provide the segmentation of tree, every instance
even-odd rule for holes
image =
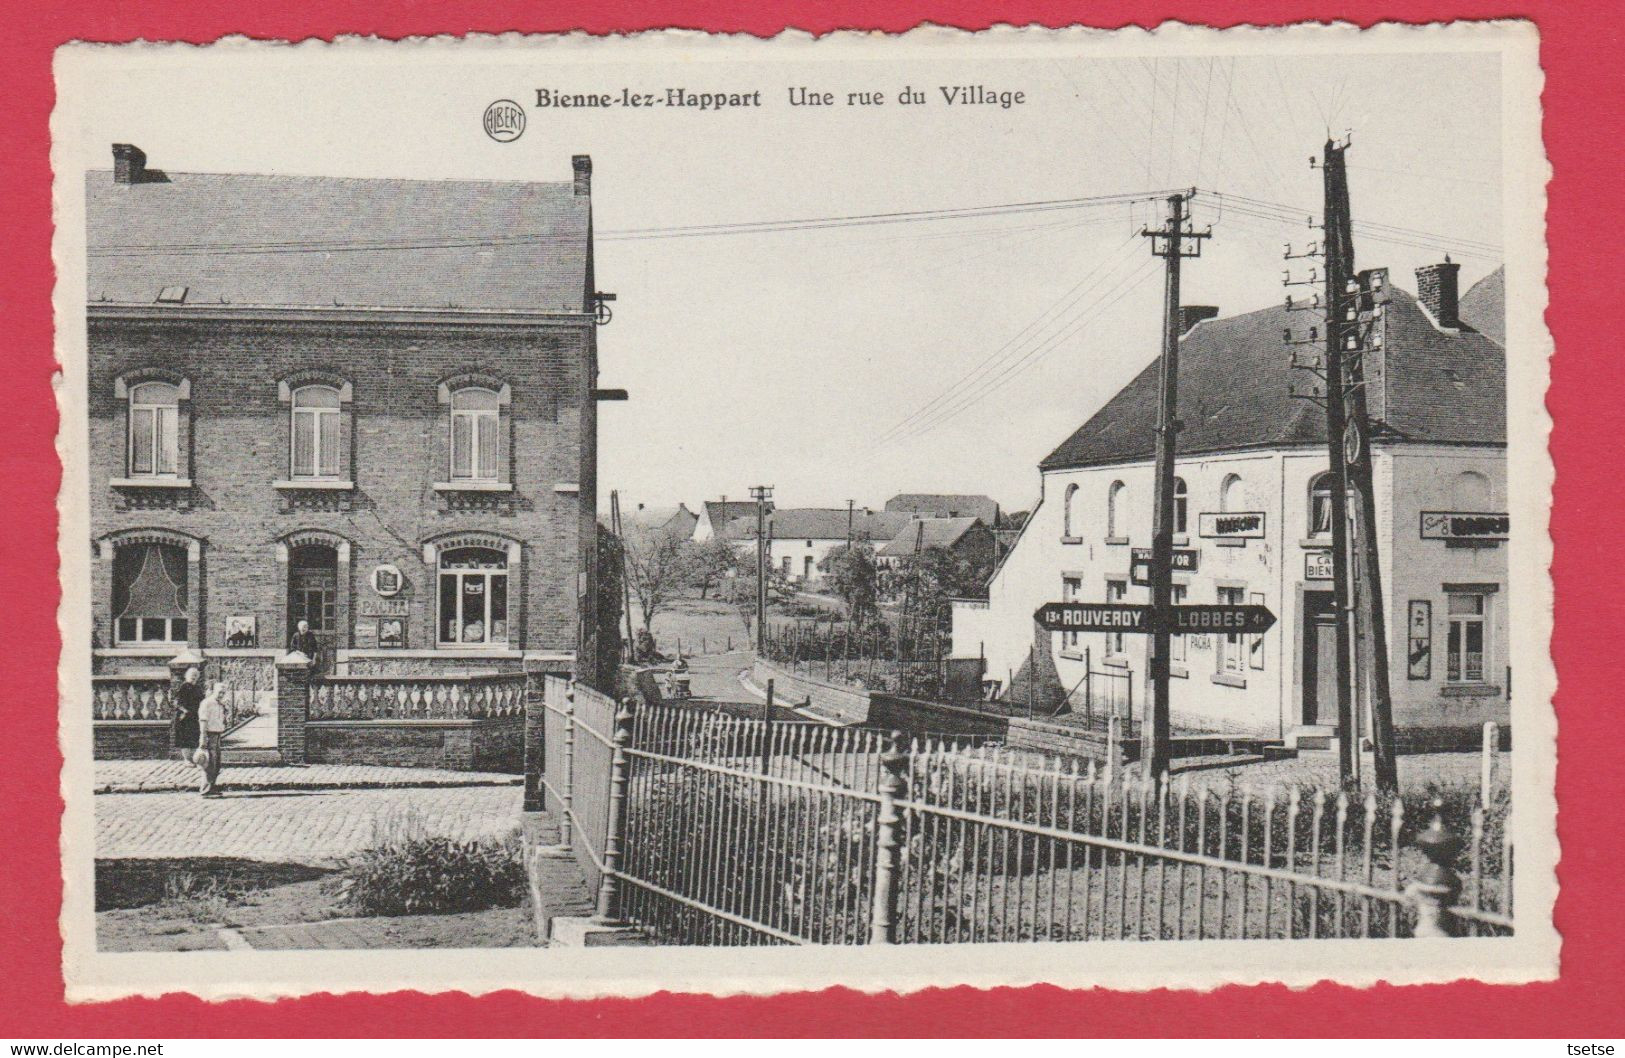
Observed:
[[[623,552],[621,540],[600,524],[597,535],[597,596],[596,600],[597,672],[592,686],[608,694],[617,686],[618,669],[624,644],[621,630],[624,602],[622,567]]]
[[[659,530],[634,527],[627,531],[623,542],[626,558],[627,575],[638,602],[644,630],[652,635],[652,623],[656,615],[667,606],[688,578],[688,555],[684,539],[676,534]]]
[[[897,573],[898,592],[905,601],[905,610],[917,620],[933,620],[943,634],[951,631],[950,599],[981,595],[992,569],[988,561],[970,561],[948,548],[932,546],[904,559]]]
[[[849,546],[842,544],[833,549],[820,564],[820,570],[825,574],[826,582],[835,595],[846,605],[848,619],[857,627],[867,627],[878,614],[878,574],[874,550],[868,544],[859,542]]]
[[[697,588],[701,599],[706,598],[711,589],[736,570],[740,562],[739,556],[733,545],[714,537],[702,543],[690,542],[686,546],[689,575],[688,585]]]

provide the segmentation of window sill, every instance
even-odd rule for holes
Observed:
[[[1300,540],[1300,547],[1305,549],[1322,550],[1329,549],[1333,546],[1332,537],[1328,534],[1324,536],[1313,536]]]
[[[1213,540],[1216,547],[1245,548],[1249,541],[1245,539],[1234,539],[1221,538]]]
[[[192,482],[191,478],[163,477],[154,476],[150,477],[140,476],[138,477],[114,478],[109,481],[110,486],[116,488],[144,488],[178,490],[192,488]]]
[[[1061,544],[1066,545],[1081,545],[1084,540],[1080,537],[1063,535],[1060,539]]]
[[[1127,657],[1120,655],[1112,655],[1102,659],[1102,665],[1113,668],[1127,670],[1130,664]]]
[[[1190,541],[1188,533],[1175,533],[1172,538],[1172,542],[1174,546],[1179,547],[1188,546]]]
[[[1245,689],[1247,685],[1246,678],[1228,673],[1215,673],[1211,678],[1212,683],[1223,686]]]
[[[1081,662],[1085,659],[1085,655],[1079,651],[1067,649],[1063,649],[1058,653],[1062,659]]]
[[[311,478],[313,479],[287,479],[273,481],[273,487],[278,490],[285,491],[317,490],[324,491],[354,491],[354,482],[349,480],[323,479]]]
[[[512,484],[497,481],[465,480],[433,482],[432,488],[437,491],[448,492],[511,492],[513,488]]]
[[[1502,695],[1504,690],[1500,687],[1491,685],[1462,683],[1463,684],[1445,684],[1440,689],[1441,697],[1474,698],[1483,698],[1498,697]]]
[[[1170,676],[1174,678],[1185,679],[1189,679],[1189,671],[1184,666],[1170,663],[1169,670]]]
[[[1127,536],[1107,536],[1104,541],[1106,545],[1127,545],[1131,542]]]

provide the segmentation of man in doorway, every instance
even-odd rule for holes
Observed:
[[[309,660],[309,669],[314,674],[320,666],[321,643],[316,634],[310,629],[308,619],[299,619],[294,633],[290,636],[289,650],[304,654]]]

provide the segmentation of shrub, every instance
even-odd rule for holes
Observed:
[[[384,826],[380,841],[349,858],[343,867],[339,890],[340,901],[355,912],[366,915],[398,915],[466,912],[519,905],[526,883],[521,846],[517,831],[501,839],[461,840],[423,833],[419,827]]]

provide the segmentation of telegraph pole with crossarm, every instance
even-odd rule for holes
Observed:
[[[1142,236],[1152,239],[1152,253],[1166,261],[1166,271],[1162,349],[1159,367],[1159,411],[1156,429],[1155,483],[1150,574],[1153,613],[1158,615],[1152,636],[1151,689],[1148,716],[1142,720],[1142,747],[1149,745],[1149,753],[1141,752],[1150,776],[1157,780],[1169,770],[1171,761],[1170,660],[1170,621],[1162,619],[1172,605],[1172,573],[1175,463],[1179,425],[1177,413],[1178,344],[1180,336],[1180,267],[1183,258],[1200,256],[1201,241],[1211,237],[1211,231],[1197,233],[1191,229],[1184,208],[1192,193],[1181,193],[1168,197],[1169,217],[1165,229],[1140,231]]]

